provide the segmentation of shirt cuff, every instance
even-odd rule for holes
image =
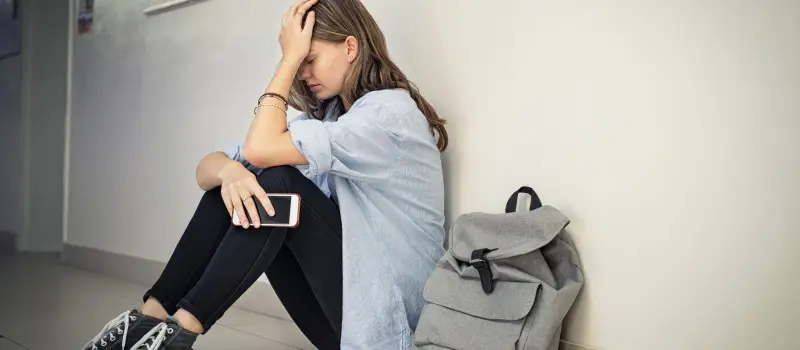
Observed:
[[[288,127],[294,144],[300,153],[304,155],[308,162],[307,169],[297,168],[305,173],[306,177],[313,177],[330,171],[333,161],[329,136],[324,124],[322,121],[309,119],[310,120],[302,120],[291,123]]]

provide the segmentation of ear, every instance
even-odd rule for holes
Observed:
[[[348,36],[345,40],[344,44],[346,49],[346,54],[348,58],[348,62],[352,63],[358,55],[359,49],[359,44],[357,39],[353,36]]]

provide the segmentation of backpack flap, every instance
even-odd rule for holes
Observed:
[[[467,262],[474,260],[472,256],[473,252],[484,249],[490,249],[482,256],[483,260],[489,261],[503,259],[526,254],[541,248],[551,241],[568,225],[569,221],[561,212],[550,206],[546,205],[532,211],[506,213],[500,214],[478,213],[471,213],[462,215],[454,222],[450,234],[451,247],[449,249],[450,254],[460,261]]]
[[[516,344],[522,342],[523,328],[526,320],[532,311],[541,290],[541,283],[531,282],[498,281],[492,294],[487,294],[474,278],[463,278],[450,267],[457,263],[451,255],[446,254],[430,277],[423,292],[426,304],[422,311],[415,333],[414,344],[417,349],[460,349],[465,350],[514,349]]]
[[[536,296],[541,284],[528,282],[510,282],[498,283],[491,294],[486,293],[480,284],[470,280],[463,279],[456,273],[448,269],[441,269],[437,268],[431,275],[423,293],[424,299],[428,302],[484,319],[510,321],[519,320],[527,316],[534,304]]]

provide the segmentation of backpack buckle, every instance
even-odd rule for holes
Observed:
[[[471,254],[471,258],[468,264],[473,267],[478,271],[481,281],[482,288],[486,294],[492,293],[494,288],[493,279],[493,275],[490,264],[483,257],[490,252],[497,250],[496,248],[494,249],[483,248],[474,250]]]

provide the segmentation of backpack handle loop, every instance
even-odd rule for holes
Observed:
[[[506,213],[511,213],[517,211],[517,204],[518,198],[520,193],[524,193],[529,195],[531,197],[529,209],[531,211],[539,208],[542,206],[542,202],[537,194],[532,188],[527,186],[523,186],[512,194],[508,201],[506,205]]]

